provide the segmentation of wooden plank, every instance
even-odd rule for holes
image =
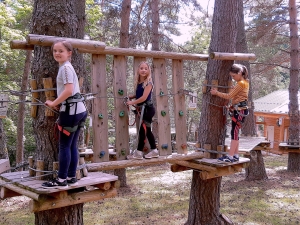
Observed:
[[[49,210],[77,204],[93,201],[103,200],[102,199],[115,197],[117,194],[117,189],[113,188],[112,189],[105,191],[99,189],[91,191],[74,193],[69,195],[64,198],[58,199],[47,199],[47,201],[40,201],[32,200],[30,203],[30,207],[32,212],[37,212],[45,210]]]
[[[239,161],[230,163],[221,161],[218,161],[218,159],[209,159],[205,158],[201,159],[196,159],[193,161],[198,161],[196,162],[200,163],[211,166],[220,167],[227,167],[229,165],[233,165],[246,163],[250,162],[250,159],[242,157],[241,158],[240,156]]]
[[[157,105],[157,109],[158,127],[159,125],[158,134],[158,148],[161,156],[164,156],[172,154],[171,138],[170,119],[169,109],[168,102],[167,78],[166,69],[166,63],[165,59],[160,59],[154,58],[153,63],[154,69],[153,74],[155,82],[154,87],[155,85],[155,92]]]
[[[142,166],[146,166],[155,165],[163,163],[175,163],[180,160],[188,160],[200,158],[203,158],[203,153],[201,152],[194,152],[185,155],[177,154],[175,153],[169,156],[161,156],[157,158],[148,159],[136,160],[135,159],[131,160],[114,161],[99,163],[93,163],[87,164],[87,168],[89,172],[99,171],[104,170],[111,170],[130,167]]]
[[[0,174],[4,172],[5,171],[9,170],[10,168],[10,164],[9,159],[0,159]]]
[[[185,88],[184,87],[184,83],[183,64],[182,60],[173,60],[172,63],[172,73],[173,91],[175,94],[173,98],[174,102],[174,117],[176,132],[176,148],[178,153],[181,154],[187,153],[187,137],[186,114],[185,95],[183,92],[179,94],[180,90]]]
[[[255,54],[249,53],[233,53],[217,52],[213,52],[209,55],[211,59],[220,60],[231,60],[248,61],[255,60],[256,58]]]
[[[93,101],[92,114],[93,140],[93,151],[94,153],[93,158],[93,162],[100,162],[109,161],[108,146],[108,122],[107,95],[106,72],[106,55],[92,55],[92,93],[97,93],[96,97]],[[101,151],[103,153],[100,155]]]
[[[124,103],[126,95],[127,97],[126,78],[127,65],[125,56],[114,56],[113,71],[113,90],[115,98],[114,97],[115,115],[115,128],[116,140],[115,144],[116,150],[117,155],[116,156],[117,160],[124,160],[130,152],[129,147],[129,141],[128,116],[128,112],[127,107]]]

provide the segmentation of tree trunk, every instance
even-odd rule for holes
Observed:
[[[232,222],[228,220],[228,221],[224,220],[223,215],[219,213],[220,207],[220,190],[222,177],[206,180],[201,180],[199,172],[193,170],[193,180],[191,188],[190,200],[188,221],[184,224],[188,225],[192,224],[195,225],[199,225],[203,224],[207,225],[226,224],[232,224]],[[214,201],[210,200],[214,199]],[[198,200],[201,199],[201,201]]]
[[[291,50],[290,54],[291,62],[290,74],[289,95],[289,115],[290,119],[289,132],[289,138],[288,142],[293,145],[295,144],[299,144],[299,112],[298,94],[299,86],[299,41],[297,21],[297,9],[295,0],[289,0],[289,10],[290,20],[289,24],[290,30],[290,40]],[[289,153],[288,156],[289,157],[288,162],[288,171],[300,171],[300,165],[294,162],[299,162],[300,156],[294,153]]]
[[[256,180],[264,180],[268,179],[268,177],[266,173],[263,157],[261,151],[252,150],[251,152],[250,150],[250,156],[245,156],[250,159],[250,163],[249,167],[245,169],[246,174],[245,179],[249,181]]]
[[[217,178],[206,180],[201,180],[198,173],[194,171],[192,182],[191,194],[188,219],[185,225],[229,224],[233,223],[221,215],[220,210],[220,192],[221,178]],[[236,46],[238,15],[238,1],[232,0],[222,1],[224,0],[216,0],[213,17],[211,42],[209,47],[210,51],[221,52],[235,52]],[[203,94],[201,118],[200,119],[198,136],[200,145],[211,144],[213,150],[217,150],[217,145],[225,145],[226,127],[226,115],[223,115],[223,108],[227,103],[227,101],[216,96],[212,96],[209,92]],[[209,59],[207,68],[206,77],[208,84],[212,84],[212,80],[218,80],[218,85],[227,87],[230,80],[229,70],[234,61],[225,61]],[[216,157],[216,155],[211,155],[212,159]],[[225,91],[223,89],[219,91]]]
[[[20,95],[19,99],[20,99],[21,104],[20,102],[18,112],[17,132],[17,140],[16,159],[16,164],[22,163],[24,158],[24,142],[23,138],[24,134],[24,120],[26,111],[25,107],[25,103],[22,102],[26,100],[26,95]],[[32,52],[33,51],[30,50],[26,51],[26,57],[24,70],[23,77],[21,85],[21,92],[23,93],[27,90],[28,84],[28,79],[30,71],[31,62],[32,56]]]
[[[250,65],[249,61],[236,61],[236,63],[238,63],[242,64],[246,66],[248,70],[249,88],[248,100],[249,110],[249,114],[246,118],[241,130],[243,135],[248,136],[256,136],[256,128],[254,112],[254,107],[252,93],[251,76]],[[246,35],[245,30],[243,1],[238,1],[239,5],[238,10],[239,16],[238,29],[236,47],[236,52],[241,53],[248,53],[248,49]]]
[[[35,213],[35,225],[42,225],[40,224],[47,225],[76,225],[83,225],[83,204],[76,204],[78,205],[74,205],[45,211],[42,211]]]
[[[6,143],[6,137],[3,126],[3,121],[0,117],[0,159],[8,159],[8,153]]]
[[[128,48],[129,46],[129,26],[131,7],[131,0],[123,0],[122,4],[121,19],[121,25],[120,38],[119,47],[122,48]],[[120,187],[126,187],[127,185],[126,169],[124,168],[122,169],[118,169],[114,170],[114,175],[118,176],[118,178],[120,181]]]
[[[34,1],[34,6],[32,20],[31,33],[35,34],[39,34],[64,37],[77,38],[83,39],[84,34],[85,14],[85,0],[76,0],[64,1],[54,0],[50,1],[44,0]],[[33,120],[34,133],[37,146],[36,153],[36,160],[44,160],[45,164],[45,170],[51,171],[52,169],[53,162],[58,160],[58,142],[54,136],[54,125],[58,115],[51,117],[45,117],[45,107],[39,105],[37,113],[37,117]],[[43,89],[43,78],[51,78],[55,88],[57,70],[58,72],[58,64],[54,59],[50,47],[45,47],[35,46],[34,51],[34,57],[32,65],[32,77],[37,80],[38,89]],[[43,220],[49,219],[49,224],[82,224],[83,204],[80,204],[76,206],[70,206],[55,210],[55,222],[53,222],[53,210],[42,211],[36,214],[36,224],[46,224]],[[74,50],[72,57],[72,63],[76,72],[79,77],[84,76],[84,68],[83,57]],[[41,92],[39,101],[45,102],[45,96],[43,92]],[[67,223],[66,218],[71,219],[72,223]]]

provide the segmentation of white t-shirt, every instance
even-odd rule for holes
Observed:
[[[58,96],[63,92],[65,83],[66,84],[71,83],[74,85],[72,96],[80,92],[79,84],[77,75],[73,67],[69,61],[66,61],[65,63],[60,66],[56,80],[57,84],[57,96]],[[77,105],[76,114],[78,114],[86,111],[86,108],[83,102],[78,102]],[[70,115],[74,115],[75,113],[76,103],[70,105],[70,109],[69,113]],[[60,111],[66,111],[66,107],[63,103],[61,107],[60,106]]]

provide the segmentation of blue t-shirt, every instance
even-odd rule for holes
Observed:
[[[136,99],[137,99],[143,96],[144,89],[143,87],[143,83],[141,83],[137,85],[136,94]],[[151,99],[152,95],[152,90],[151,90],[147,98],[144,102],[137,104],[140,105],[141,105]],[[146,86],[150,84],[152,85],[152,84],[150,81]]]

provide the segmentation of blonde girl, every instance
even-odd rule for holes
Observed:
[[[151,74],[151,70],[150,65],[144,61],[139,64],[138,69],[135,75],[134,85],[135,91],[135,95],[129,96],[129,101],[127,101],[127,105],[136,105],[139,110],[144,104],[144,112],[142,120],[142,124],[139,128],[139,139],[138,145],[136,150],[134,150],[133,154],[127,156],[128,159],[143,159],[143,153],[142,151],[144,147],[145,143],[146,136],[151,147],[151,151],[144,157],[150,159],[159,156],[159,152],[156,148],[155,139],[153,134],[151,128],[152,119],[155,113],[155,109],[151,100],[152,96],[153,84]]]

